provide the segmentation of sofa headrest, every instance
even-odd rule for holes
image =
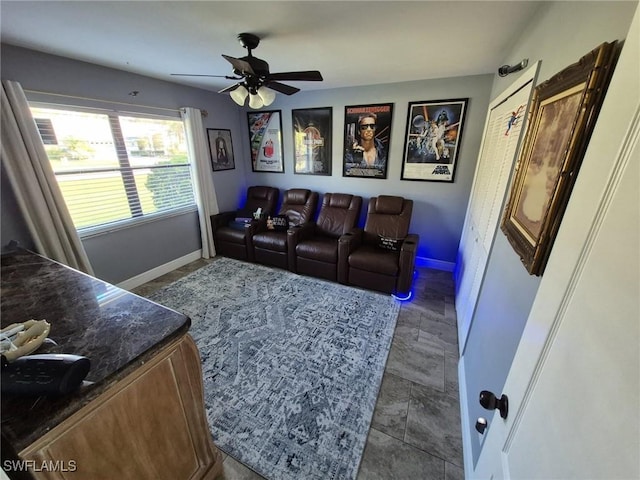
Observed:
[[[307,201],[311,192],[310,190],[306,189],[291,189],[286,191],[283,203],[291,205],[304,205]]]
[[[401,213],[403,208],[404,198],[396,196],[389,196],[381,195],[378,196],[374,205],[374,210],[376,213],[383,214],[397,215]]]
[[[261,208],[264,214],[270,214],[274,213],[276,208],[279,194],[279,190],[277,188],[265,186],[252,186],[247,189],[247,198],[245,203],[244,210],[254,212],[259,208]]]
[[[248,197],[258,199],[268,199],[269,195],[273,195],[274,187],[260,186],[253,186],[248,188]]]
[[[325,194],[323,204],[329,207],[336,208],[342,208],[347,209],[351,207],[354,196],[350,194],[334,193],[329,193]]]

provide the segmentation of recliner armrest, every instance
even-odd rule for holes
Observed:
[[[226,212],[223,212],[210,216],[211,221],[212,231],[215,232],[219,227],[228,226],[229,222],[233,221],[236,215],[236,211],[230,211]]]
[[[268,230],[267,227],[267,222],[265,218],[260,218],[262,219],[254,220],[251,223],[251,228],[252,234],[254,234],[264,232]]]
[[[415,262],[419,240],[419,235],[415,234],[408,234],[402,243],[399,258],[399,273],[396,285],[396,294],[401,295],[406,295],[410,292],[413,281]]]
[[[305,223],[307,224],[292,226],[287,231],[287,244],[288,266],[289,270],[294,273],[297,273],[297,259],[296,248],[297,244],[305,238],[309,237],[315,228],[315,224],[312,222]]]
[[[253,236],[258,233],[265,231],[267,231],[266,220],[264,219],[259,219],[257,220],[253,220],[249,223],[245,225],[245,234],[247,249],[247,259],[251,262],[255,262],[255,249],[253,241]]]
[[[338,253],[337,276],[338,283],[348,284],[348,268],[349,270],[348,259],[349,255],[358,247],[362,244],[363,232],[361,228],[355,228],[339,237],[338,242]]]
[[[408,234],[403,241],[401,247],[401,257],[403,254],[408,255],[416,255],[419,239],[419,235],[415,234]]]
[[[310,238],[313,236],[316,230],[316,222],[307,222],[307,223],[294,227],[294,232],[296,239],[296,243]]]

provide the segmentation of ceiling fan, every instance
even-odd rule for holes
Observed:
[[[271,104],[275,98],[275,92],[292,95],[301,89],[279,82],[283,81],[322,81],[323,77],[319,71],[298,71],[292,72],[270,73],[268,62],[252,55],[252,50],[259,45],[260,39],[257,35],[249,33],[239,33],[238,39],[241,45],[248,50],[248,54],[240,59],[226,55],[221,55],[232,65],[234,76],[226,75],[173,74],[170,75],[181,76],[218,77],[233,80],[238,80],[238,82],[217,92],[224,93],[229,92],[233,100],[242,107],[247,96],[249,96],[249,107],[258,108]]]

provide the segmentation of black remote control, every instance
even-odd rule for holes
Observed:
[[[90,361],[87,357],[69,354],[38,354],[24,356],[16,359],[12,362],[3,364],[1,370],[1,393],[16,395],[61,395],[70,393],[79,387],[90,370]]]

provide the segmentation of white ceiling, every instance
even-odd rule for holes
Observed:
[[[262,37],[262,42],[252,54],[269,62],[271,72],[318,70],[324,75],[324,82],[284,82],[305,90],[365,85],[478,74],[495,73],[514,39],[521,33],[542,2],[524,1],[178,1],[2,1],[0,6],[2,42],[124,70],[161,79],[216,91],[234,83],[223,78],[201,78],[173,77],[171,73],[231,75],[231,66],[220,54],[241,58],[247,53],[237,41],[237,33],[250,32]]]

